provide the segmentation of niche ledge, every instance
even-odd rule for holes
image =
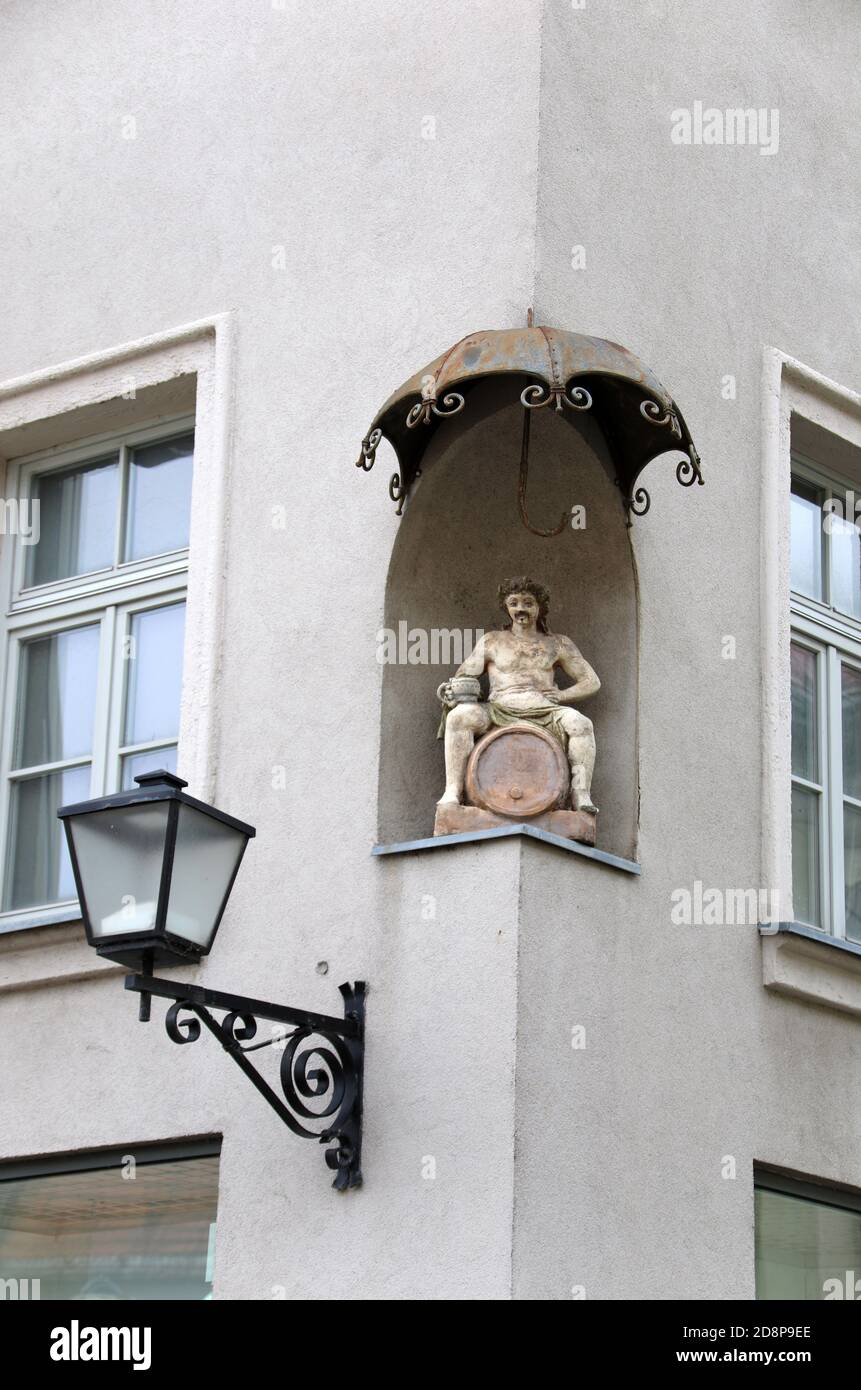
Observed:
[[[526,823],[517,823],[509,826],[412,840],[375,846],[372,851],[373,856],[383,856],[449,848],[481,841],[518,836],[534,839],[542,843],[624,872],[639,875],[641,871],[640,865],[633,861],[559,836]]]

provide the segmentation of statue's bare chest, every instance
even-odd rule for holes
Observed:
[[[551,675],[557,656],[556,643],[548,639],[541,640],[521,641],[501,639],[495,646],[492,656],[492,664],[501,675],[534,674]]]

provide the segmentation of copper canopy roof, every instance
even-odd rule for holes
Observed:
[[[481,331],[468,335],[401,385],[378,411],[363,442],[357,466],[370,471],[381,439],[386,437],[396,452],[400,471],[392,476],[388,490],[400,513],[440,422],[463,411],[477,382],[494,377],[510,384],[512,401],[519,398],[526,412],[549,405],[575,425],[580,412],[590,411],[602,429],[613,463],[616,480],[629,512],[643,516],[650,506],[649,494],[636,480],[647,464],[657,456],[675,449],[688,455],[676,465],[677,480],[685,486],[703,482],[698,454],[677,404],[649,369],[625,348],[608,341],[555,328],[533,326],[517,329]]]

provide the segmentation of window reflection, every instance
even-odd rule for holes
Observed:
[[[105,1168],[0,1182],[0,1279],[39,1280],[41,1300],[101,1301],[114,1300],[199,1300],[211,1296],[218,1183],[218,1158],[214,1156],[155,1163],[138,1162],[131,1177],[128,1163]]]

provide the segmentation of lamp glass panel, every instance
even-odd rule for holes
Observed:
[[[72,836],[93,936],[97,939],[127,933],[140,933],[155,930],[170,801],[166,800],[87,813],[71,818]]]
[[[166,926],[167,931],[204,947],[210,944],[216,925],[218,915],[247,839],[245,833],[182,803],[180,807]]]

